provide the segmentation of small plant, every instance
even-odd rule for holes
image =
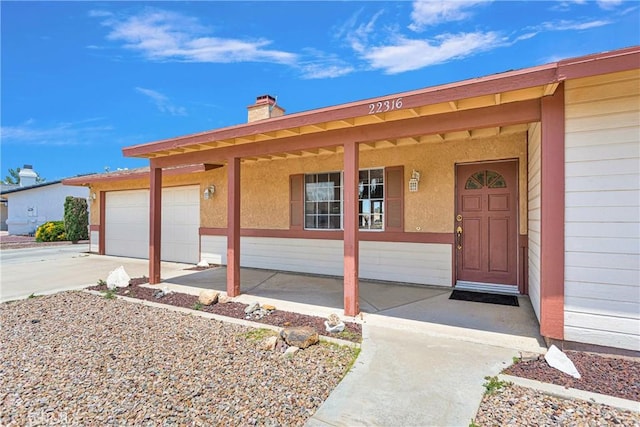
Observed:
[[[102,279],[98,279],[97,284],[99,286],[105,286],[107,285],[106,281]]]
[[[337,338],[342,339],[354,342],[360,343],[362,340],[361,335],[357,334],[346,329],[333,335]]]
[[[263,340],[268,337],[276,335],[278,333],[270,329],[264,328],[259,328],[257,329],[253,329],[243,334],[242,334],[245,338],[249,340],[258,342]]]
[[[50,221],[43,224],[37,228],[35,235],[36,241],[41,242],[50,242],[63,241],[67,240],[63,221]]]
[[[471,421],[468,427],[480,427],[480,425],[476,424],[474,420],[472,418]]]
[[[199,311],[203,308],[203,304],[199,301],[197,301],[192,307],[193,310]]]
[[[114,289],[109,289],[103,292],[103,294],[104,298],[109,299],[114,299],[116,296],[116,290]]]
[[[512,360],[514,365],[517,364],[522,361],[521,357],[517,356],[513,356]]]
[[[506,386],[512,384],[505,381],[499,380],[497,376],[484,376],[486,381],[483,385],[487,391],[485,393],[490,395],[502,390]]]
[[[33,293],[29,295],[28,298],[29,299],[37,298],[38,297],[34,294],[36,293]]]

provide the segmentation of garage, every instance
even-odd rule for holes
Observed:
[[[149,189],[139,190],[113,191],[105,193],[105,254],[110,255],[147,259],[149,255]],[[162,245],[161,260],[168,261],[190,263],[197,263],[199,259],[199,227],[200,219],[199,196],[199,186],[170,187],[162,190]]]

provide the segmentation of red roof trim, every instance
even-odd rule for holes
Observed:
[[[148,167],[144,167],[125,171],[120,171],[109,173],[98,174],[69,178],[62,181],[63,185],[78,186],[87,186],[94,183],[110,182],[150,178],[150,171]],[[168,168],[163,171],[164,176],[180,175],[199,172],[203,172],[221,166],[221,165],[198,164],[194,165]]]
[[[411,108],[467,98],[514,90],[563,81],[568,78],[575,78],[620,71],[637,68],[640,60],[640,47],[636,46],[630,48],[569,59],[554,63],[517,70],[406,92],[398,93],[380,97],[273,118],[267,120],[237,125],[123,148],[123,154],[128,157],[140,156],[154,152],[174,149],[189,145],[251,135],[336,120],[346,119],[366,115],[371,103],[402,97],[403,109]]]

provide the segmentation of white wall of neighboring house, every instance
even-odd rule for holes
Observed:
[[[566,110],[565,173],[566,192],[565,199],[565,340],[622,348],[640,351],[640,70],[567,81],[565,87]]]
[[[541,205],[540,201],[541,189],[540,184],[541,178],[540,174],[541,158],[540,145],[541,147],[541,127],[540,123],[531,124],[528,134],[528,270],[528,289],[530,300],[538,321],[540,321],[540,304],[541,294],[540,271],[540,224],[541,216],[540,211]]]
[[[15,192],[7,193],[3,195],[8,201],[8,217],[7,222],[9,235],[24,235],[34,233],[38,226],[48,221],[59,221],[64,219],[64,203],[67,196],[89,198],[89,189],[85,187],[66,186],[60,183],[48,184],[25,188]]]

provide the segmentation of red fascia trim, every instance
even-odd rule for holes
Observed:
[[[133,170],[129,172],[122,172],[90,175],[79,177],[69,178],[62,181],[63,185],[78,186],[84,186],[96,183],[113,182],[140,179],[150,179],[150,172],[148,168],[145,170]],[[167,169],[163,171],[163,176],[172,176],[207,171],[218,167],[222,167],[222,165],[199,164],[195,165],[181,166]]]
[[[152,163],[162,167],[166,167],[197,163],[217,163],[225,161],[228,156],[247,157],[280,153],[287,151],[294,151],[341,146],[345,141],[354,140],[360,142],[366,142],[392,138],[411,137],[479,128],[502,126],[540,121],[540,99],[516,102],[480,109],[460,111],[410,119],[335,130],[268,141],[186,153],[152,159]]]
[[[640,47],[636,46],[629,48],[610,52],[606,52],[572,59],[563,60],[558,63],[558,79],[562,80],[579,78],[612,73],[637,69],[640,67]]]
[[[414,243],[454,244],[454,238],[452,233],[429,233],[407,232],[359,232],[359,241],[391,242]],[[300,239],[337,240],[343,240],[343,230],[328,231],[277,229],[241,229],[241,237],[256,237],[277,238]],[[227,228],[220,228],[200,227],[199,232],[200,236],[227,236]]]
[[[369,105],[402,97],[402,110],[445,102],[537,86],[557,82],[556,63],[492,75],[413,91],[405,92],[299,113],[269,119],[195,134],[127,147],[122,150],[124,157],[134,157],[165,150],[178,149],[184,146],[238,137],[244,137],[262,133],[344,119],[368,115]]]

